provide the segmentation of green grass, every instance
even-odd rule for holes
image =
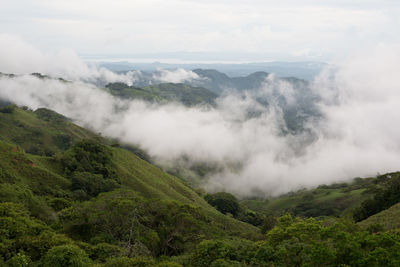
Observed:
[[[377,224],[382,225],[385,230],[400,229],[400,203],[394,205],[388,209],[371,216],[357,224],[361,226],[367,228],[373,225]]]
[[[45,109],[39,109],[35,112],[14,107],[12,113],[4,113],[0,111],[0,140],[6,141],[10,143],[18,145],[28,152],[32,154],[49,156],[66,149],[78,140],[85,138],[101,138],[93,133],[72,123],[66,118],[52,111]]]
[[[59,159],[62,155],[65,148],[59,147],[54,141],[54,136],[62,135],[69,136],[73,143],[85,138],[95,138],[105,144],[112,142],[96,135],[74,124],[68,120],[51,111],[34,112],[14,107],[12,113],[0,113],[0,182],[4,184],[11,183],[30,190],[42,200],[56,197],[60,197],[72,200],[71,181],[65,174]],[[129,151],[121,148],[108,146],[112,152],[112,160],[115,171],[120,179],[122,188],[133,190],[146,199],[156,199],[172,201],[200,208],[202,214],[210,219],[209,231],[216,234],[259,237],[259,229],[248,224],[244,223],[222,214],[209,205],[206,201],[191,188],[176,177],[166,173],[159,168],[143,160]],[[38,148],[45,148],[51,150],[53,156],[35,155],[25,152],[31,150],[32,144],[38,144]]]
[[[342,188],[319,188],[307,190],[302,190],[277,197],[263,200],[242,200],[241,203],[250,209],[263,214],[279,216],[287,212],[293,213],[296,215],[304,216],[308,217],[307,213],[307,209],[314,209],[313,216],[317,216],[319,212],[323,216],[331,215],[336,216],[341,216],[357,207],[366,199],[371,195],[365,193],[367,184],[364,188],[355,187],[353,190],[351,182],[348,185]]]

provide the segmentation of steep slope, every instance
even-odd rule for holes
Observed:
[[[85,129],[74,124],[67,118],[50,110],[42,108],[38,109],[34,112],[27,109],[23,110],[14,106],[7,106],[0,109],[0,139],[12,143],[17,144],[22,147],[25,151],[32,154],[49,156],[55,153],[69,148],[75,141],[85,138],[94,138],[101,139],[101,137]]]
[[[46,197],[63,197],[69,201],[74,201],[75,196],[71,188],[71,177],[65,171],[64,159],[79,140],[92,138],[111,153],[111,161],[112,171],[119,180],[120,187],[132,190],[145,199],[160,199],[170,201],[175,201],[181,205],[191,205],[199,207],[204,215],[208,217],[219,227],[228,228],[231,232],[247,234],[258,234],[256,228],[223,215],[210,206],[194,190],[187,186],[179,179],[164,172],[159,168],[141,159],[129,151],[121,148],[107,146],[111,142],[75,125],[59,114],[46,110],[38,110],[34,112],[13,106],[9,113],[0,113],[0,138],[5,141],[0,141],[1,158],[0,163],[0,177],[3,184],[17,184],[30,190],[36,195]],[[32,143],[36,143],[38,148],[46,147],[57,153],[51,157],[25,153],[24,148],[31,148]],[[57,136],[61,135],[69,137],[71,142],[68,146],[57,146]],[[52,117],[49,122],[48,116]]]
[[[363,227],[366,228],[376,225],[381,225],[385,230],[400,229],[400,203],[398,203],[387,209],[369,217],[366,219],[357,224]]]

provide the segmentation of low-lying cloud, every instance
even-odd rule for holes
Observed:
[[[103,68],[99,68],[87,64],[81,60],[75,52],[67,49],[56,52],[50,52],[46,53],[39,50],[35,47],[26,42],[19,37],[14,35],[4,34],[0,34],[0,72],[19,74],[40,73],[56,77],[61,77],[68,80],[77,81],[82,81],[103,84],[113,82],[123,82],[131,85],[137,78],[140,73],[133,71],[122,74],[118,74]]]
[[[201,77],[196,73],[192,71],[183,69],[181,68],[177,68],[179,69],[172,70],[160,69],[153,73],[152,78],[155,82],[161,83],[165,82],[176,83],[191,82],[200,80],[205,79]]]
[[[107,136],[116,137],[126,142],[139,144],[153,156],[161,160],[173,160],[185,155],[193,161],[216,162],[226,166],[223,171],[212,176],[204,186],[210,191],[225,190],[244,196],[257,194],[276,195],[305,187],[311,187],[322,184],[349,180],[354,177],[399,170],[400,156],[400,81],[398,77],[400,66],[400,46],[380,46],[365,53],[361,53],[338,65],[334,72],[328,70],[320,75],[312,84],[312,89],[319,97],[318,107],[322,118],[308,121],[304,133],[282,134],[281,127],[284,123],[282,111],[277,105],[262,106],[256,100],[258,94],[236,95],[232,93],[218,99],[217,107],[187,107],[174,103],[159,105],[138,101],[130,101],[118,99],[90,84],[80,81],[68,83],[50,79],[41,79],[27,75],[11,78],[0,78],[0,98],[33,108],[46,107],[72,118],[79,124],[89,127]],[[293,101],[293,89],[287,84],[276,83],[272,76],[258,92],[267,94],[274,90],[280,90],[287,101]],[[258,110],[258,116],[247,116],[249,109]],[[232,168],[232,163],[238,163],[236,168]]]

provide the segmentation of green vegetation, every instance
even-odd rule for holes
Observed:
[[[387,209],[400,201],[400,172],[378,176],[375,182],[375,186],[369,190],[375,192],[374,197],[363,202],[360,208],[357,209],[354,214],[354,218],[357,222],[365,219],[383,210]]]
[[[371,216],[364,220],[358,223],[361,226],[367,229],[371,229],[371,227],[377,227],[382,230],[385,229],[387,230],[400,229],[400,203],[397,203],[391,207],[376,214]]]
[[[13,139],[3,126],[0,130],[2,139],[7,141],[0,141],[0,199],[2,214],[0,249],[3,262],[10,265],[22,262],[28,266],[46,266],[51,264],[55,266],[99,264],[110,264],[114,261],[124,261],[124,257],[129,257],[128,262],[140,262],[142,256],[160,266],[180,266],[158,257],[186,254],[193,250],[196,244],[205,239],[216,238],[223,238],[233,235],[254,239],[261,238],[257,228],[224,215],[208,205],[204,199],[177,178],[166,173],[128,151],[117,146],[108,146],[112,142],[97,136],[69,122],[66,118],[48,110],[28,111],[13,106],[11,112],[2,113],[2,123],[7,122],[11,131],[17,132],[19,123],[23,122],[33,127],[26,127],[19,133],[20,139]],[[31,136],[36,137],[39,143],[54,150],[51,156],[33,155],[24,151],[23,147],[31,148],[29,140],[24,139]],[[72,141],[71,145],[63,147],[55,145],[53,136],[58,134],[69,135]],[[83,133],[80,139],[76,132]],[[68,133],[63,131],[69,127]],[[36,136],[37,132],[44,133]]]
[[[205,200],[211,205],[224,214],[229,213],[235,216],[238,214],[239,208],[239,203],[235,196],[229,193],[224,192],[220,192],[218,193],[212,194],[208,194],[205,196]]]
[[[374,178],[365,178],[367,179],[356,178],[352,183],[346,183],[327,185],[322,185],[317,188],[308,190],[301,190],[297,192],[292,192],[278,197],[266,199],[254,199],[242,200],[241,204],[261,214],[269,215],[280,216],[288,212],[296,216],[309,217],[332,216],[339,217],[352,212],[365,200],[372,196],[371,189],[373,185]]]
[[[367,179],[356,179],[350,184],[323,185],[313,190],[305,190],[269,200],[239,200],[231,194],[223,192],[202,196],[176,177],[165,172],[129,151],[140,152],[137,148],[124,149],[114,141],[103,138],[75,125],[63,116],[45,109],[34,111],[7,105],[0,114],[0,266],[156,266],[160,267],[201,266],[396,266],[400,264],[399,204],[388,208],[399,201],[397,187],[399,172]],[[368,199],[379,202],[383,209],[390,208],[356,224],[351,215],[370,206],[361,203]],[[28,153],[46,150],[50,153]],[[284,214],[288,211],[295,215]],[[199,166],[200,171],[206,167]]]
[[[216,94],[204,88],[191,86],[186,84],[178,83],[163,83],[141,88],[133,86],[129,86],[123,83],[111,83],[106,86],[109,92],[114,95],[122,98],[141,99],[146,101],[163,103],[170,102],[179,102],[187,106],[202,105],[206,104],[211,105],[215,105],[214,101],[217,97]]]
[[[0,109],[0,140],[15,144],[23,148],[26,152],[37,155],[45,156],[49,156],[69,148],[72,144],[84,138],[91,139],[100,138],[91,132],[72,123],[65,117],[50,110],[42,108],[33,112],[27,109],[23,110],[14,106],[7,106]]]
[[[384,233],[372,234],[358,227],[353,223],[346,221],[327,221],[323,222],[312,219],[293,218],[289,214],[279,218],[277,225],[265,235],[265,239],[257,243],[249,242],[236,242],[232,240],[216,240],[204,241],[199,244],[190,259],[190,266],[398,266],[400,262],[399,248],[400,244],[400,235],[393,233]]]

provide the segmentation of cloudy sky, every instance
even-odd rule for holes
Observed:
[[[318,60],[329,61],[345,55],[361,47],[366,48],[381,43],[398,43],[400,38],[398,31],[400,24],[400,1],[396,0],[282,0],[278,1],[260,0],[137,0],[62,0],[0,0],[0,33],[16,35],[42,50],[56,51],[62,49],[71,49],[83,57],[94,56],[117,57],[184,57],[188,59],[224,60],[237,61],[290,60]]]

